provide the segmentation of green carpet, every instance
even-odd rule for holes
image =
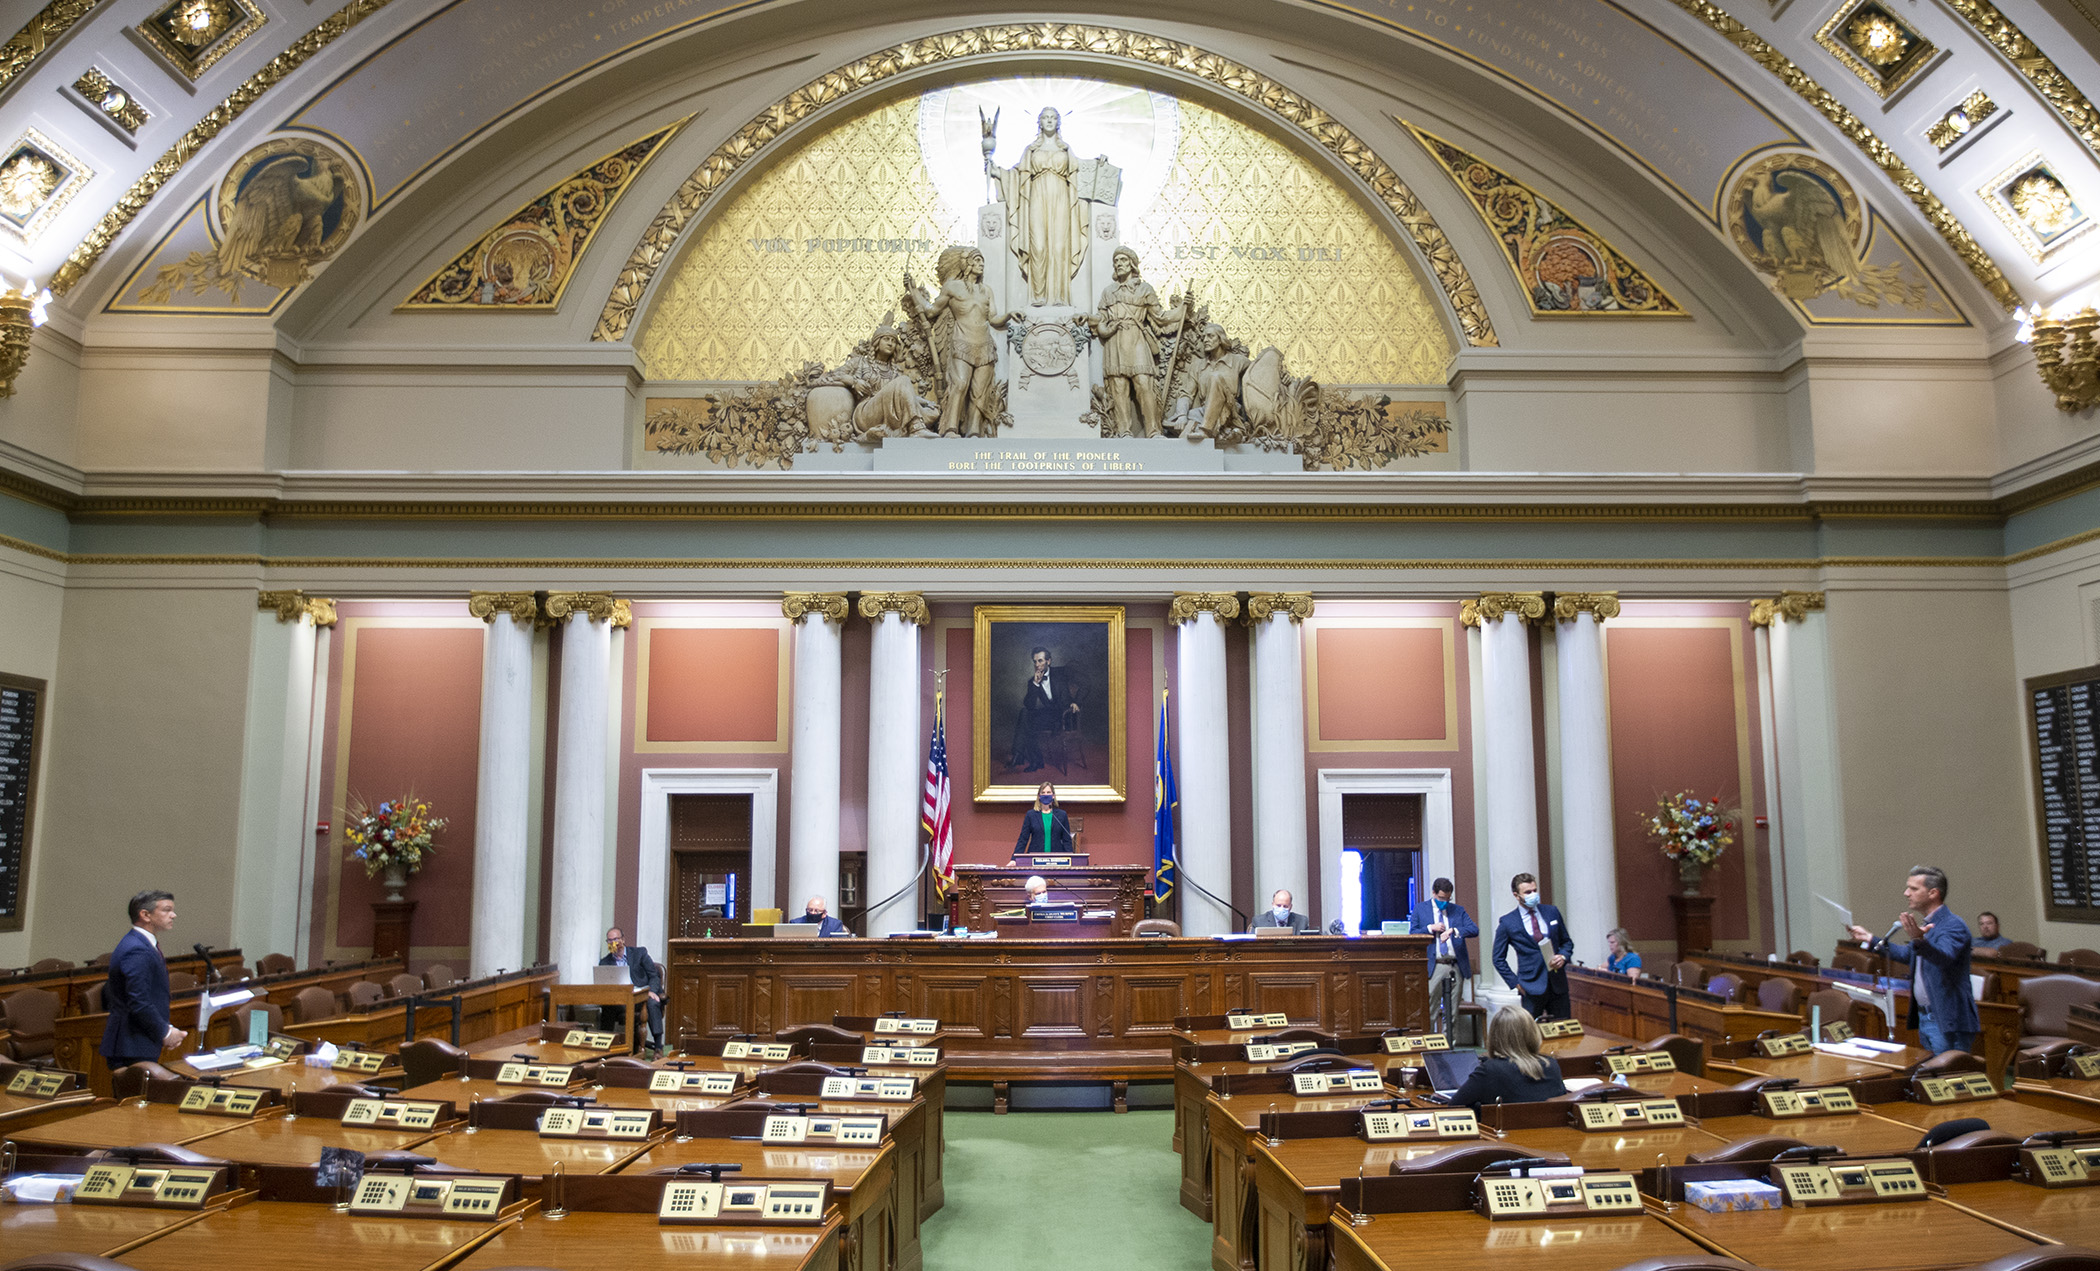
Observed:
[[[949,1112],[946,1116],[945,1205],[922,1229],[925,1271],[999,1271],[1003,1268],[1144,1268],[1148,1271],[1209,1271],[1210,1226],[1179,1206],[1179,1159],[1172,1149],[1172,1110],[1130,1112],[1026,1113]]]

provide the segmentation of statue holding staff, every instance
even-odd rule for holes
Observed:
[[[1009,212],[1011,249],[1020,262],[1034,306],[1071,304],[1071,283],[1085,259],[1088,247],[1086,207],[1074,180],[1080,165],[1060,133],[1061,116],[1055,108],[1044,108],[1038,116],[1039,132],[1012,169],[1001,168],[993,163],[989,149],[985,151],[985,166]],[[993,120],[982,123],[989,130]]]

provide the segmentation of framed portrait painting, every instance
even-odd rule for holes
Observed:
[[[982,802],[1032,802],[1042,781],[1055,782],[1061,802],[1123,802],[1127,796],[1125,669],[1125,612],[1121,606],[977,606],[975,616],[973,699],[973,798]]]

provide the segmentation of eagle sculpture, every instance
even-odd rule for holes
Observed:
[[[1807,299],[1862,271],[1841,207],[1830,189],[1807,173],[1781,170],[1767,182],[1758,182],[1750,192],[1748,210],[1761,229],[1763,250],[1773,260],[1783,288],[1796,299]]]
[[[340,221],[346,185],[342,172],[311,154],[291,153],[268,159],[251,172],[234,198],[232,208],[222,213],[226,232],[218,250],[220,270],[226,274],[242,274],[283,290],[309,279],[308,264],[324,257],[323,244],[332,225]]]

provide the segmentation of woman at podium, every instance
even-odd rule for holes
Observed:
[[[1064,810],[1056,806],[1056,795],[1053,783],[1046,781],[1039,787],[1037,800],[1025,814],[1014,852],[1015,857],[1033,853],[1063,854],[1074,852],[1074,840],[1067,815]]]

